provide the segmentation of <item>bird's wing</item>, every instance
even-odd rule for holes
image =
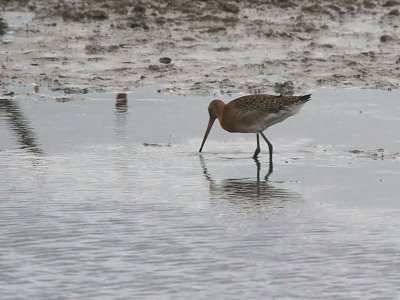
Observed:
[[[233,110],[240,110],[241,112],[252,111],[258,111],[262,113],[268,112],[271,113],[276,113],[282,110],[284,110],[292,105],[302,102],[302,96],[280,96],[261,94],[257,94],[253,95],[243,96],[232,101],[227,105]]]

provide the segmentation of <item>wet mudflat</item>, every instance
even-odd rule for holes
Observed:
[[[371,0],[279,1],[242,1],[224,0],[214,1],[152,0],[140,1],[136,0],[66,1],[53,0],[31,1],[4,1],[7,9],[0,14],[8,28],[0,38],[0,63],[2,67],[0,86],[38,84],[47,86],[53,90],[91,90],[130,89],[144,85],[185,95],[206,95],[214,93],[246,93],[271,92],[277,85],[290,80],[297,93],[317,87],[358,87],[386,89],[398,89],[400,84],[400,41],[398,37],[400,1],[387,0]]]
[[[216,123],[200,156],[198,150],[208,120],[207,109],[210,97],[181,97],[158,94],[148,90],[137,90],[127,94],[127,102],[115,99],[116,93],[65,95],[44,90],[38,93],[22,88],[13,96],[0,100],[0,254],[1,258],[0,285],[2,299],[73,299],[194,298],[205,299],[226,297],[231,299],[290,298],[395,298],[399,296],[400,214],[399,188],[400,170],[400,140],[398,132],[400,121],[399,91],[357,90],[318,90],[298,115],[270,128],[266,133],[275,147],[274,172],[265,180],[268,170],[267,146],[263,145],[259,163],[251,159],[256,144],[254,135],[225,133]],[[231,98],[223,94],[224,101]]]

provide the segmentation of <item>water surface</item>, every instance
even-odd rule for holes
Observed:
[[[14,96],[0,100],[0,289],[2,299],[132,299],[140,298],[241,299],[299,298],[318,299],[325,297],[340,299],[392,299],[400,296],[400,214],[399,189],[400,115],[399,92],[364,90],[318,90],[299,114],[266,131],[275,148],[274,171],[269,175],[267,146],[263,144],[259,163],[251,159],[256,145],[254,135],[225,133],[216,123],[201,155],[197,153],[208,119],[206,108],[211,98],[165,96],[144,89],[128,93],[126,102],[116,103],[116,93],[63,96],[46,90],[32,94],[29,88],[20,88]]]

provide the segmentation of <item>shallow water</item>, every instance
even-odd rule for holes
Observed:
[[[114,299],[155,298],[236,299],[285,298],[318,299],[322,297],[350,299],[395,298],[400,297],[400,267],[399,134],[400,117],[399,91],[351,90],[318,90],[299,114],[266,131],[275,148],[274,172],[268,176],[268,149],[263,144],[259,164],[251,159],[255,146],[254,135],[228,134],[215,124],[201,156],[197,153],[207,122],[207,108],[210,98],[165,96],[144,89],[128,93],[128,102],[116,105],[115,94],[62,95],[44,90],[41,94],[21,88],[13,98],[0,100],[0,283],[1,299]]]

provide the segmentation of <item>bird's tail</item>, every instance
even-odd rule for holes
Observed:
[[[299,97],[299,100],[302,102],[306,102],[310,100],[311,100],[311,94],[307,94],[309,95],[304,95]]]

